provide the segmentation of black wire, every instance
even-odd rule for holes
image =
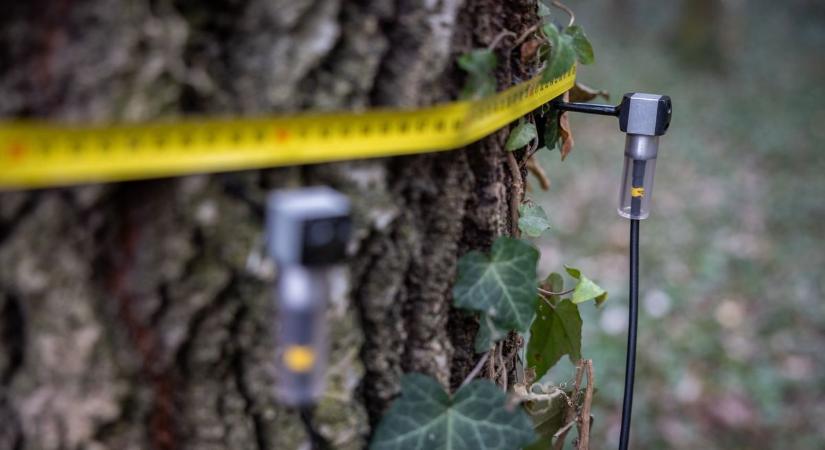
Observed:
[[[629,320],[624,393],[619,450],[628,450],[635,374],[638,312],[639,256],[639,220],[630,220],[630,259],[629,263],[630,269],[629,294]]]
[[[313,416],[313,407],[309,406],[299,407],[299,413],[310,442],[311,450],[329,450],[331,447],[329,443],[314,427],[312,418]]]

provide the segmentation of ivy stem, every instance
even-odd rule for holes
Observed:
[[[526,155],[522,160],[522,161],[519,165],[520,168],[525,166],[528,162],[537,152],[539,149],[537,140],[533,140],[528,146],[527,150]],[[535,144],[532,143],[535,142]]]
[[[529,35],[537,31],[541,22],[540,22],[533,25],[524,31],[515,41],[512,47],[513,48],[517,47],[529,37]],[[553,1],[552,4],[556,7],[563,10],[569,15],[570,19],[568,25],[568,27],[573,25],[575,21],[575,15],[571,9],[565,5],[558,1]]]
[[[572,26],[574,24],[575,20],[575,16],[572,10],[568,7],[560,2],[561,1],[553,0],[552,5],[566,12],[570,17],[569,24],[568,22],[568,27]]]
[[[504,30],[498,34],[488,46],[487,49],[489,50],[493,50],[497,47],[499,43],[503,38],[508,36],[512,37],[516,37],[516,34],[513,32],[508,30]]]
[[[569,294],[575,291],[575,287],[564,291],[559,292],[555,292],[547,290],[541,288],[537,288],[539,292],[545,295],[557,296],[561,296]]]
[[[462,382],[458,389],[460,389],[466,385],[474,379],[482,369],[490,354],[490,351],[487,351],[480,359],[472,370]]]
[[[517,47],[519,45],[525,40],[526,40],[529,35],[533,33],[538,30],[539,23],[536,23],[527,29],[517,38],[512,47],[513,48]]]
[[[551,185],[550,180],[547,176],[542,166],[537,162],[535,157],[531,157],[525,161],[528,163],[526,165],[528,170],[538,179],[541,189],[545,191],[549,190]]]

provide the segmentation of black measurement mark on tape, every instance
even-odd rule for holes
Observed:
[[[167,137],[166,135],[162,133],[158,133],[157,135],[156,133],[154,140],[155,146],[159,149],[163,149],[165,146],[167,142]]]
[[[254,137],[256,141],[260,143],[261,142],[265,139],[266,133],[264,129],[260,128],[256,128],[253,134]]]
[[[192,133],[188,131],[186,131],[181,134],[180,138],[181,144],[184,148],[187,148],[193,145],[194,139],[194,137]]]

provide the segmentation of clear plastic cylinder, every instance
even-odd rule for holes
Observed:
[[[279,401],[287,405],[300,406],[312,404],[319,398],[324,388],[324,379],[328,354],[326,311],[326,300],[329,295],[328,271],[324,269],[311,269],[301,266],[293,265],[280,268],[277,292],[276,359],[276,393]]]
[[[656,162],[656,158],[644,159],[635,159],[625,154],[624,168],[622,178],[622,188],[620,192],[618,212],[620,216],[630,219],[645,219],[649,216],[653,186],[653,182]]]

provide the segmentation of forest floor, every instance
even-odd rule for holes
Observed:
[[[825,43],[822,10],[804,3],[751,5],[739,19],[738,46],[721,69],[701,69],[667,45],[676,2],[657,8],[656,25],[640,36],[638,27],[617,25],[601,2],[586,1],[576,10],[596,49],[596,66],[579,68],[579,81],[611,91],[615,103],[624,92],[640,90],[671,95],[675,110],[670,131],[661,141],[651,217],[642,224],[642,300],[636,393],[633,422],[634,447],[679,449],[820,448],[825,439],[825,354],[820,350],[825,336],[825,280],[822,276],[825,265],[825,159],[820,153],[825,142],[825,113],[820,106],[825,100],[825,70],[820,53]],[[577,147],[563,164],[555,152],[540,156],[552,182],[550,192],[529,194],[545,207],[554,226],[542,241],[542,271],[561,271],[563,263],[578,267],[609,291],[611,298],[601,311],[585,306],[583,355],[596,361],[598,389],[593,441],[608,449],[617,443],[624,366],[627,294],[626,269],[628,224],[616,214],[624,140],[614,119],[576,115],[571,118]],[[572,378],[572,366],[565,362],[548,374],[556,384]]]

